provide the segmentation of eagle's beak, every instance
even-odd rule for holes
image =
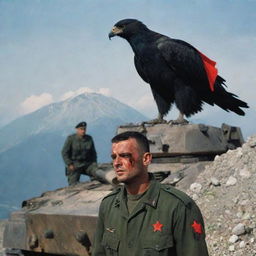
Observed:
[[[108,35],[108,36],[111,41],[111,38],[117,35],[122,33],[123,31],[123,29],[118,27],[114,26]]]
[[[109,40],[111,40],[111,38],[115,36],[115,35],[112,31],[108,34]]]

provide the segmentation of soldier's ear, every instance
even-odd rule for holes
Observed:
[[[146,152],[145,154],[144,152],[143,159],[143,163],[146,167],[147,166],[151,163],[152,159],[152,154],[148,152]]]

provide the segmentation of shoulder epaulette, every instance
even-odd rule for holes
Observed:
[[[181,201],[188,207],[192,205],[190,204],[193,203],[193,200],[185,193],[175,188],[171,185],[168,185],[162,184],[161,187],[163,190],[169,193],[174,196]]]
[[[112,191],[112,192],[105,196],[102,200],[104,200],[109,197],[113,196],[117,194],[121,191],[121,188],[119,187],[115,189]]]

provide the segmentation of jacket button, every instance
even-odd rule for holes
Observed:
[[[157,250],[159,250],[159,245],[156,245],[155,248]]]

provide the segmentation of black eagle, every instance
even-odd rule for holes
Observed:
[[[225,80],[219,76],[215,66],[215,62],[211,60],[191,45],[181,40],[173,39],[166,36],[150,30],[141,22],[135,19],[125,19],[116,23],[109,34],[109,38],[116,36],[122,37],[128,41],[134,52],[134,61],[137,72],[146,83],[149,83],[155,100],[157,105],[159,114],[157,119],[151,121],[155,123],[164,121],[163,118],[169,111],[173,103],[175,103],[180,112],[179,117],[172,123],[188,123],[184,118],[184,115],[188,117],[202,110],[202,106],[204,102],[213,105],[215,104],[226,111],[232,111],[239,115],[245,115],[244,111],[240,108],[248,108],[247,103],[238,99],[236,95],[226,91],[224,87],[225,86]]]

